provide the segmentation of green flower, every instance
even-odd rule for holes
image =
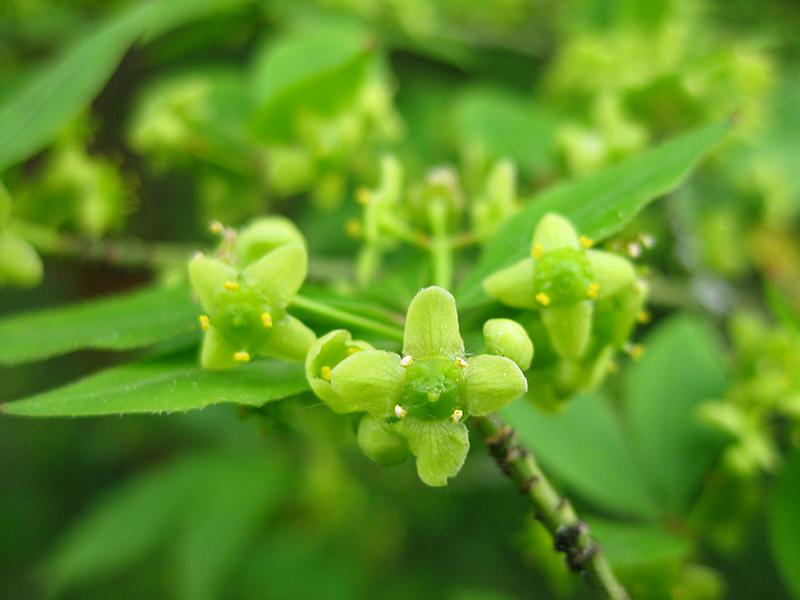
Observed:
[[[580,358],[586,352],[591,333],[596,303],[605,301],[635,283],[634,266],[625,258],[611,253],[590,249],[593,242],[584,236],[579,237],[573,225],[565,218],[551,212],[542,217],[534,232],[530,256],[488,277],[483,284],[487,294],[505,304],[519,308],[538,310],[553,346],[560,356],[571,359]]]
[[[299,320],[287,313],[286,309],[304,281],[307,269],[307,254],[303,243],[289,243],[267,251],[261,258],[240,269],[220,259],[197,254],[189,263],[189,273],[192,286],[207,314],[200,316],[200,324],[205,333],[201,356],[202,367],[209,369],[228,369],[239,363],[249,362],[254,356],[264,356],[299,361],[303,361],[309,348],[316,338],[315,334]]]
[[[317,356],[334,345],[322,345],[322,350],[309,360],[319,370],[308,375],[311,382],[330,378],[330,390],[318,395],[340,412],[364,412],[381,423],[392,426],[379,430],[371,420],[369,434],[389,436],[396,434],[402,437],[415,457],[419,476],[427,485],[444,486],[448,478],[457,474],[464,462],[469,446],[468,432],[464,422],[469,415],[480,416],[490,414],[523,395],[528,387],[520,368],[511,360],[502,356],[484,355],[467,357],[459,330],[455,301],[450,293],[439,287],[430,287],[419,292],[409,305],[405,329],[403,355],[380,350],[364,349],[343,358],[331,368],[331,364],[321,365]],[[348,340],[337,334],[346,345]]]
[[[7,285],[25,288],[34,287],[41,282],[43,275],[43,267],[41,259],[32,246],[25,239],[6,228],[11,219],[11,198],[5,187],[0,182],[0,287]]]

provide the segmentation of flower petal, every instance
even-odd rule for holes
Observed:
[[[359,446],[366,455],[374,461],[385,466],[391,466],[402,462],[408,457],[408,447],[406,439],[398,432],[399,423],[389,424],[370,415],[364,415],[359,423],[357,435],[357,439]]]
[[[486,346],[490,353],[511,359],[523,370],[529,369],[534,355],[534,347],[529,335],[522,325],[510,319],[497,318],[486,321],[483,328],[483,335]]]
[[[304,238],[295,224],[287,218],[278,216],[270,216],[257,219],[240,231],[236,238],[236,249],[241,265],[246,266],[256,261],[278,247],[289,244],[304,244]]]
[[[225,292],[225,281],[236,281],[238,274],[235,268],[222,260],[201,255],[197,255],[190,260],[188,268],[191,285],[203,306],[208,311],[212,311],[220,298]]]
[[[541,218],[534,231],[532,249],[535,251],[538,246],[545,252],[562,248],[580,249],[578,234],[570,221],[556,213],[547,213]]]
[[[233,347],[216,328],[211,326],[205,333],[201,351],[201,366],[206,369],[211,370],[226,370],[232,368],[237,364],[234,358],[234,354],[241,349]]]
[[[400,356],[395,353],[376,350],[366,350],[357,353],[342,361],[332,370],[331,377],[332,388],[339,398],[341,407],[347,412],[365,411],[379,418],[387,418],[393,415],[393,410],[401,395],[405,371],[400,362]]]
[[[594,305],[589,299],[572,304],[546,307],[541,310],[542,320],[547,330],[551,342],[557,353],[564,358],[580,358],[586,350],[590,336],[593,319]]]
[[[309,350],[316,340],[316,334],[297,318],[287,314],[282,318],[276,321],[273,326],[266,334],[266,338],[258,347],[258,354],[291,361],[304,361]]]
[[[527,380],[515,362],[506,357],[489,355],[479,355],[469,359],[465,372],[465,397],[469,415],[482,416],[491,414],[525,394],[527,390]]]
[[[635,273],[633,265],[628,259],[619,255],[603,251],[589,250],[587,254],[595,280],[599,285],[598,298],[607,298],[633,282],[635,278]]]
[[[245,269],[243,273],[245,279],[265,295],[278,306],[283,307],[287,306],[298,292],[304,281],[307,273],[307,253],[305,247],[301,244],[294,243],[282,246],[271,251]]]
[[[404,353],[417,358],[461,355],[465,349],[460,334],[455,299],[446,289],[433,285],[418,292],[409,305],[406,320],[404,336]]]
[[[508,267],[496,272],[483,281],[483,287],[486,294],[506,305],[518,308],[537,309],[539,306],[535,299],[533,284],[533,279],[535,268],[535,260],[529,257],[519,261]]]
[[[428,421],[408,417],[400,423],[400,430],[406,438],[411,452],[415,455],[417,472],[422,481],[431,486],[443,486],[447,484],[447,479],[456,475],[463,465],[469,448],[469,439],[467,429],[463,423],[454,423],[450,420]]]
[[[353,340],[349,331],[341,329],[332,331],[318,339],[308,351],[306,359],[306,377],[312,389],[317,396],[327,403],[334,412],[342,413],[348,412],[346,406],[341,405],[339,396],[334,392],[330,382],[330,373],[338,364],[356,351],[373,350],[372,346],[363,341]]]

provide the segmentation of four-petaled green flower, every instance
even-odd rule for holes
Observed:
[[[571,359],[579,358],[586,352],[591,332],[596,303],[610,298],[635,282],[634,266],[625,258],[612,253],[590,249],[594,242],[584,236],[579,236],[571,223],[559,214],[547,213],[539,222],[534,232],[530,256],[488,277],[482,286],[488,295],[512,307],[538,310],[553,346],[560,356]]]
[[[287,313],[286,309],[302,285],[307,271],[307,253],[303,243],[291,242],[271,249],[250,263],[245,262],[240,269],[221,259],[198,254],[189,263],[189,273],[192,286],[207,314],[200,316],[200,324],[205,333],[201,356],[202,367],[209,369],[228,369],[239,363],[249,362],[253,356],[265,356],[297,361],[304,361],[307,351],[316,339],[315,334],[299,320]]]
[[[433,486],[445,485],[448,478],[457,474],[464,462],[469,446],[468,433],[464,423],[468,416],[488,415],[523,395],[527,389],[527,381],[518,366],[509,358],[493,355],[467,356],[459,330],[455,300],[449,292],[439,287],[429,287],[419,292],[409,305],[404,334],[403,357],[396,353],[366,348],[350,353],[343,350],[336,365],[318,365],[318,373],[309,373],[309,378],[330,381],[330,390],[320,395],[339,412],[364,412],[388,426],[405,441],[415,457],[419,476],[426,483]],[[317,366],[320,350],[311,348],[308,365]]]

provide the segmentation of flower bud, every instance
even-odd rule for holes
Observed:
[[[26,288],[34,287],[40,283],[43,275],[43,266],[40,258],[34,249],[27,241],[10,231],[0,232],[0,286],[6,284]]]
[[[335,392],[330,383],[332,370],[341,362],[348,357],[360,351],[373,349],[371,345],[359,340],[353,340],[350,332],[341,329],[332,331],[318,339],[309,350],[306,360],[306,374],[308,382],[315,394],[329,405],[332,410],[339,413],[349,412],[349,408]]]
[[[256,219],[240,231],[236,239],[236,252],[243,267],[253,263],[272,250],[282,245],[294,243],[306,244],[303,236],[297,227],[289,220],[283,217],[275,216],[271,217],[264,217]]]
[[[534,346],[526,330],[518,322],[508,319],[490,319],[484,324],[483,333],[485,343],[490,353],[507,357],[516,363],[523,371],[530,368],[534,353]]]
[[[359,422],[357,437],[358,443],[363,452],[372,460],[384,466],[396,465],[404,461],[409,453],[408,445],[404,437],[395,431],[394,426],[383,422],[370,415],[365,415]]]

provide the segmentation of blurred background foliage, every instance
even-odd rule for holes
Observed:
[[[651,310],[639,334],[646,350],[638,361],[623,360],[601,391],[578,395],[558,414],[545,414],[523,401],[508,409],[524,440],[588,519],[635,598],[800,598],[800,318],[800,186],[800,66],[797,42],[800,5],[790,0],[745,1],[511,0],[477,3],[460,0],[169,1],[160,3],[4,0],[0,6],[0,170],[11,197],[11,220],[0,219],[0,283],[30,288],[46,273],[37,289],[0,289],[2,314],[130,289],[152,280],[167,282],[182,278],[184,250],[210,241],[209,221],[237,225],[267,211],[289,215],[300,225],[311,247],[311,285],[324,283],[345,296],[354,289],[352,258],[368,235],[369,215],[360,216],[359,189],[380,183],[382,156],[391,151],[403,165],[407,182],[422,181],[433,165],[453,166],[469,208],[454,197],[453,215],[480,243],[492,234],[477,227],[507,218],[519,202],[555,182],[595,172],[685,130],[733,116],[738,124],[724,146],[679,191],[644,211],[607,245],[640,261],[651,285]],[[351,423],[303,396],[257,409],[218,407],[181,415],[46,421],[0,419],[0,595],[4,598],[441,598],[457,600],[582,597],[544,533],[477,444],[463,473],[444,491],[421,486],[410,466],[381,470],[357,452]],[[62,358],[0,369],[0,399],[6,401],[41,391],[140,354],[80,351]],[[362,297],[400,311],[426,278],[415,250],[399,252],[392,244],[379,248],[386,267]],[[497,164],[513,164],[513,186],[500,202],[484,201],[498,190]],[[36,120],[17,123],[15,106],[45,106]],[[477,251],[469,247],[455,270],[465,273]]]

